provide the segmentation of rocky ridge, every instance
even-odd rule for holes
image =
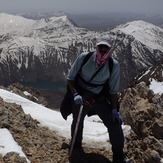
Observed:
[[[38,121],[31,118],[31,116],[24,113],[21,107],[13,103],[8,103],[4,102],[0,97],[0,128],[6,128],[9,130],[13,137],[16,142],[21,146],[23,151],[28,159],[29,160],[33,163],[64,163],[73,162],[75,163],[78,158],[74,157],[73,159],[69,160],[68,155],[68,149],[62,149],[62,143],[65,142],[65,138],[59,137],[55,135],[55,131],[51,131],[47,128],[43,127],[40,126]],[[84,156],[77,155],[82,158],[80,159],[84,162],[87,162],[87,158],[88,159],[93,162],[98,159],[98,163],[101,159],[104,160],[109,160],[105,157],[110,154],[103,149],[90,149],[89,147],[85,147],[85,149],[88,153]],[[0,155],[0,162],[3,163],[25,163],[27,162],[25,158],[19,156],[19,154],[14,152],[9,152],[11,153],[8,153],[4,156]]]
[[[121,114],[124,119],[125,123],[131,126],[132,130],[132,132],[126,139],[128,155],[129,157],[134,159],[136,162],[145,163],[159,163],[161,158],[163,158],[163,94],[161,95],[155,95],[148,87],[144,82],[142,82],[133,87],[126,89],[123,95],[123,98],[121,102]]]
[[[149,89],[148,85],[144,82],[140,82],[134,86],[128,88],[124,90],[121,95],[120,113],[124,119],[124,123],[130,125],[132,129],[131,134],[126,137],[125,150],[127,156],[131,159],[133,163],[160,163],[163,156],[163,139],[162,135],[163,127],[162,123],[163,121],[163,95],[155,94]],[[24,113],[21,107],[15,104],[7,103],[0,99],[0,128],[6,128],[10,131],[13,136],[15,140],[22,148],[28,159],[33,163],[69,163],[67,162],[75,163],[78,159],[78,162],[85,163],[89,162],[96,163],[110,163],[112,159],[112,155],[110,150],[102,149],[94,149],[90,148],[86,145],[84,145],[84,149],[85,153],[80,155],[78,152],[72,159],[68,159],[68,149],[62,149],[62,143],[67,141],[64,138],[56,136],[55,131],[51,131],[47,128],[40,126],[38,121],[31,118],[31,116]],[[3,163],[13,162],[16,163],[24,163],[26,162],[25,158],[21,158],[18,154],[12,152],[0,157],[0,161]],[[25,88],[32,96],[32,91],[35,98],[31,99],[35,99],[41,95],[33,89],[28,88],[18,85],[11,86],[7,89],[23,96]],[[40,103],[44,101],[46,105],[45,99],[41,98],[36,102]]]

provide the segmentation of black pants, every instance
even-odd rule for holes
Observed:
[[[110,139],[111,144],[112,146],[113,158],[120,158],[124,157],[123,151],[124,143],[124,137],[121,125],[117,122],[113,121],[111,112],[111,108],[110,106],[104,97],[101,97],[97,99],[95,103],[90,106],[84,106],[80,121],[80,122],[77,134],[76,139],[74,146],[81,146],[82,142],[83,135],[84,119],[88,112],[92,110],[98,115],[103,122],[106,127],[107,127]],[[77,120],[80,107],[80,105],[76,105],[74,102],[72,110],[73,112],[73,119],[71,127],[71,137],[73,137],[74,132]]]

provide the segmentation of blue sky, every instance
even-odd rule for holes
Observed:
[[[64,11],[70,13],[85,13],[92,12],[90,13],[107,12],[127,12],[142,13],[163,14],[163,0],[0,0],[0,12],[42,12],[55,11],[53,12],[60,11]]]

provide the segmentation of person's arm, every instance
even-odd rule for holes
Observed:
[[[83,104],[83,100],[81,95],[78,94],[77,89],[75,84],[75,80],[76,76],[78,73],[80,69],[84,58],[86,54],[82,53],[84,54],[82,54],[79,56],[71,67],[67,76],[68,86],[70,89],[73,95],[75,103],[78,104]]]
[[[81,95],[79,95],[76,89],[75,82],[72,80],[68,80],[68,85],[72,93],[74,98],[74,102],[77,104],[81,104],[79,105],[83,104],[83,99]]]
[[[67,78],[68,84],[68,85],[73,95],[76,93],[77,93],[77,91],[74,80],[68,80]]]
[[[84,59],[87,53],[81,53],[83,54],[79,55],[71,67],[67,75],[67,77],[68,85],[72,93],[73,94],[77,93],[76,87],[75,84],[75,80],[76,76],[78,73],[80,69]]]
[[[112,109],[117,109],[118,107],[118,100],[117,93],[115,94],[111,94],[111,101]]]
[[[110,92],[111,96],[111,102],[110,100],[112,107],[112,109],[117,109],[118,105],[118,96],[117,94],[119,90],[120,80],[120,66],[118,62],[116,61],[114,61],[114,64],[113,69],[111,75],[109,79]]]
[[[112,75],[111,73],[110,86],[111,101],[112,109],[112,115],[115,122],[118,121],[119,124],[122,124],[123,122],[123,118],[119,115],[118,110],[119,110],[118,103],[118,96],[117,94],[119,90],[120,78],[120,67],[118,62],[117,61],[114,65]]]

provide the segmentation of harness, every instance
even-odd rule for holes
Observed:
[[[76,86],[78,91],[88,100],[85,100],[91,102],[89,103],[94,103],[96,98],[97,98],[101,95],[104,95],[110,102],[110,95],[109,91],[110,87],[108,83],[109,79],[109,76],[108,78],[105,82],[101,84],[97,84],[91,83],[92,80],[98,73],[102,68],[104,65],[99,68],[93,75],[89,81],[85,81],[80,75],[80,73],[82,69],[82,68],[87,62],[93,54],[95,52],[89,52],[85,57],[77,74],[75,80]],[[78,81],[79,79],[85,84],[91,87],[97,88],[95,87],[103,86],[103,87],[100,93],[99,94],[95,94],[89,91],[85,90],[82,88],[78,86]],[[113,65],[114,65],[113,60],[114,59],[110,57],[108,60],[110,75],[112,73]]]
[[[82,68],[87,62],[93,54],[95,52],[89,52],[85,57],[79,70],[75,79],[76,82],[78,79],[81,79],[83,83],[84,83],[89,86],[94,87],[103,86],[107,83],[108,83],[109,78],[108,77],[107,81],[101,84],[97,84],[91,83],[92,80],[98,73],[102,68],[104,65],[99,68],[94,74],[89,81],[85,81],[80,75],[80,73],[82,69]],[[110,75],[112,73],[113,65],[113,58],[110,57],[108,60]]]

